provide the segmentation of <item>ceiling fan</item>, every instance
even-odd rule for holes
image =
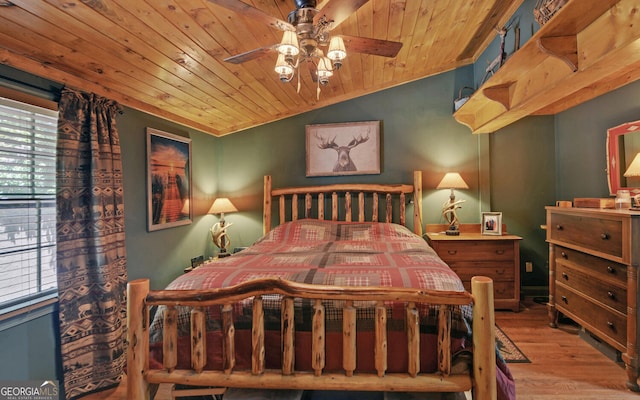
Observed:
[[[317,0],[294,0],[296,8],[288,14],[288,23],[272,16],[240,0],[208,0],[211,2],[235,12],[284,31],[283,39],[280,43],[255,49],[226,58],[225,62],[237,64],[256,59],[272,52],[278,53],[275,70],[282,82],[290,82],[301,65],[307,64],[313,81],[318,83],[317,96],[319,97],[320,85],[326,85],[333,72],[341,67],[342,61],[346,56],[347,49],[354,52],[394,58],[403,45],[399,42],[345,35],[330,36],[329,32],[370,0],[325,0],[320,10],[316,8]],[[300,90],[300,76],[298,72],[298,93]],[[326,48],[327,55],[321,48]]]

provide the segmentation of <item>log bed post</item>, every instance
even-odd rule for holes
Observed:
[[[148,331],[149,315],[149,311],[145,304],[145,299],[149,291],[149,279],[139,279],[130,282],[127,286],[127,337],[129,348],[127,359],[127,399],[132,400],[147,400],[150,398],[149,385],[146,381],[144,375],[149,367],[149,335]]]
[[[272,188],[272,181],[270,175],[265,175],[263,185],[263,235],[266,235],[271,229],[271,214],[272,194],[271,196]]]
[[[413,194],[414,210],[414,232],[418,235],[422,236],[423,229],[422,222],[422,171],[416,170],[414,173],[414,178],[413,182],[414,188]]]
[[[495,317],[493,305],[494,301],[493,282],[489,277],[477,276],[471,279],[472,293],[474,300],[472,329],[474,333],[473,338],[473,350],[474,400],[495,400],[497,396],[496,369],[495,336]]]

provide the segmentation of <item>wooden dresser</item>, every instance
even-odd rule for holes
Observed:
[[[549,244],[550,265],[549,284],[549,318],[551,327],[557,327],[558,311],[580,324],[583,328],[621,352],[628,376],[627,387],[638,392],[638,332],[638,265],[640,258],[640,212],[625,210],[607,210],[599,209],[547,207],[547,240]]]
[[[461,233],[457,236],[447,236],[442,232],[447,227],[443,225],[427,225],[427,238],[431,246],[437,253],[458,275],[462,280],[466,289],[470,291],[470,282],[472,277],[478,275],[490,277],[494,282],[494,303],[496,309],[510,309],[518,312],[520,301],[520,278],[519,243],[522,238],[518,236],[506,234],[498,236],[480,234],[480,224],[461,224],[460,229]]]

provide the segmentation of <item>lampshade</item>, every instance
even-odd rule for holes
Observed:
[[[331,60],[335,62],[339,62],[346,57],[347,54],[346,51],[343,39],[339,36],[333,36],[330,41],[329,48],[327,55]]]
[[[296,33],[293,31],[285,31],[281,42],[278,48],[279,53],[286,56],[296,56],[299,52],[298,41]]]
[[[636,155],[624,174],[625,177],[633,177],[640,176],[640,153],[636,154]]]
[[[276,65],[274,69],[276,73],[278,73],[281,77],[282,80],[283,75],[284,77],[292,75],[294,71],[293,67],[285,60],[285,56],[283,54],[279,54],[277,60]]]
[[[462,178],[459,173],[454,172],[450,172],[445,174],[445,175],[438,185],[436,189],[467,189],[469,188],[465,181]]]
[[[237,209],[228,198],[217,198],[212,205],[207,214],[219,214],[233,212],[237,212]]]
[[[326,80],[333,75],[332,68],[332,64],[331,60],[327,57],[321,57],[318,62],[317,70],[317,74],[318,78],[321,82]]]

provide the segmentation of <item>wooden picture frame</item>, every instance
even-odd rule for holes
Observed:
[[[152,231],[185,225],[192,223],[191,159],[191,139],[165,132],[152,128],[147,128],[146,146],[147,150],[147,231]]]
[[[380,174],[380,121],[367,121],[361,122],[308,125],[306,127],[306,177],[321,176],[362,175],[369,174]]]
[[[482,235],[502,235],[502,212],[483,212],[482,215],[481,231]]]

